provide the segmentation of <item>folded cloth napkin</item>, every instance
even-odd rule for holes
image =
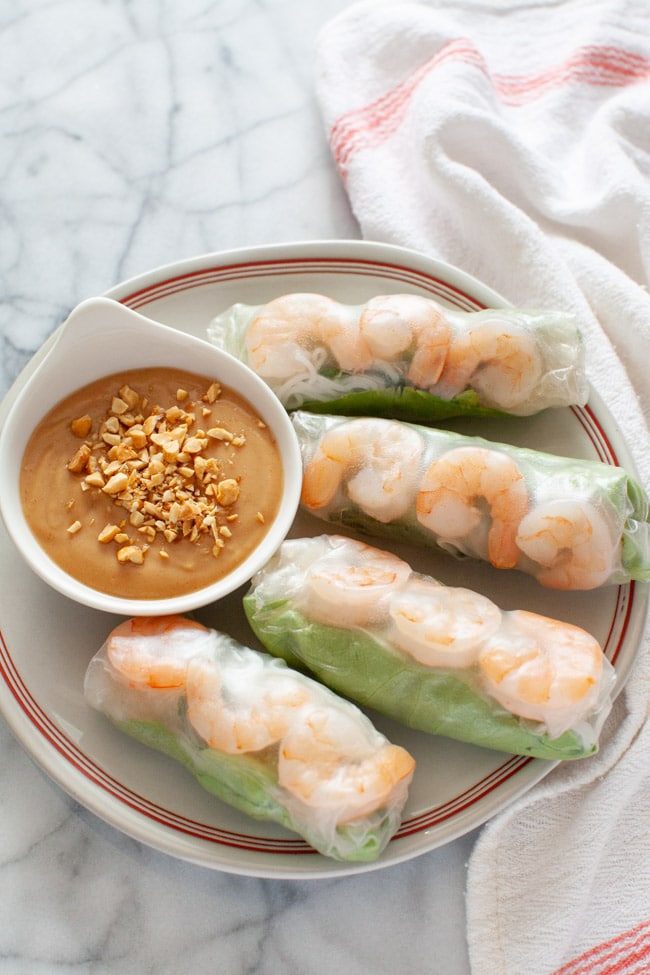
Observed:
[[[518,306],[561,307],[574,311],[586,338],[588,374],[622,429],[644,485],[650,485],[649,433],[643,415],[650,415],[650,300],[646,288],[650,266],[650,13],[645,0],[498,0],[432,0],[425,4],[371,0],[350,6],[323,28],[317,48],[317,91],[333,154],[364,237],[414,248],[471,272]],[[650,971],[650,631],[646,626],[633,672],[609,719],[598,757],[561,766],[482,829],[469,865],[466,904],[470,959],[475,975],[598,975]]]

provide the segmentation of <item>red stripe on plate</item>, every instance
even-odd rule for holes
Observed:
[[[613,665],[615,664],[623,644],[627,632],[634,600],[636,584],[632,582],[626,585],[618,587],[616,604],[609,632],[603,647],[603,651]]]
[[[584,407],[573,406],[571,409],[583,428],[592,445],[599,460],[613,466],[619,466],[618,457],[600,422],[588,404]]]
[[[510,779],[534,759],[521,756],[513,756],[487,776],[480,780],[467,790],[453,799],[433,809],[404,821],[397,832],[396,837],[411,835],[443,822],[459,814],[490,794],[495,789]]]
[[[224,845],[253,850],[264,850],[274,852],[315,852],[303,840],[269,838],[240,833],[198,822],[176,813],[149,800],[120,783],[85,754],[42,709],[24,683],[14,663],[3,635],[0,630],[0,674],[22,711],[50,746],[74,769],[99,788],[133,810],[153,821],[186,834]]]
[[[141,289],[121,299],[122,303],[135,310],[159,300],[201,287],[255,277],[276,277],[290,275],[324,274],[358,276],[380,276],[405,284],[419,287],[440,298],[445,299],[461,310],[473,311],[483,309],[484,305],[461,290],[429,274],[378,262],[357,261],[344,259],[300,260],[257,262],[213,267],[173,277]]]

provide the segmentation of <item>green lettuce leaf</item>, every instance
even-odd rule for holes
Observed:
[[[272,821],[300,835],[316,850],[335,859],[353,862],[373,862],[380,854],[396,828],[395,813],[380,810],[372,815],[372,822],[367,818],[339,825],[325,847],[322,831],[311,828],[304,820],[297,823],[279,798],[280,793],[271,764],[256,754],[232,755],[205,747],[189,746],[159,721],[127,720],[113,723],[123,732],[145,745],[167,755],[187,768],[203,788],[224,802],[256,820]]]
[[[422,390],[403,385],[401,386],[352,392],[327,401],[310,400],[302,404],[301,409],[309,412],[353,416],[371,416],[396,419],[424,424],[461,416],[484,417],[506,415],[501,411],[482,406],[477,393],[472,390],[467,390],[450,399],[446,400]]]
[[[270,653],[283,658],[294,668],[300,667],[343,696],[414,729],[510,753],[554,760],[577,759],[596,752],[597,746],[584,746],[578,734],[569,730],[554,740],[539,731],[537,726],[515,716],[480,692],[469,676],[457,671],[427,668],[391,649],[363,631],[338,628],[312,622],[286,602],[261,605],[250,591],[244,598],[244,609],[253,630]]]

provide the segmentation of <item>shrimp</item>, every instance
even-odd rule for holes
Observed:
[[[523,476],[516,462],[503,452],[483,447],[459,447],[448,451],[432,463],[423,477],[416,503],[417,516],[420,523],[438,536],[441,542],[458,542],[466,539],[485,521],[481,506],[471,503],[483,498],[491,510],[487,540],[487,558],[496,568],[514,568],[521,556],[516,541],[517,529],[528,508],[528,493]]]
[[[305,577],[307,605],[310,617],[319,622],[334,626],[361,626],[378,623],[387,617],[387,600],[404,583],[411,573],[410,566],[395,555],[341,536],[333,536],[331,540],[333,548],[323,556],[317,559],[308,570]]]
[[[390,361],[400,354],[409,353],[411,358],[406,377],[409,382],[421,388],[430,388],[438,382],[447,356],[451,334],[451,328],[442,308],[435,301],[416,295],[399,294],[372,298],[363,306],[359,321],[360,333],[366,341],[371,352],[377,359]]]
[[[504,615],[504,625],[479,653],[479,667],[487,692],[509,711],[527,719],[544,723],[552,737],[556,737],[580,721],[594,706],[598,699],[604,666],[604,655],[596,639],[580,627],[525,611],[511,611]]]
[[[186,688],[188,721],[211,748],[231,754],[259,751],[278,742],[290,727],[300,709],[309,701],[309,695],[292,673],[283,667],[272,670],[257,658],[241,658],[238,665],[230,663],[227,676],[224,680],[225,669],[213,660],[196,659],[188,665]]]
[[[614,540],[603,515],[589,502],[557,499],[538,504],[520,523],[516,541],[522,552],[541,567],[536,576],[540,583],[550,588],[565,590],[586,590],[595,588],[605,583],[615,569],[620,556],[620,539]]]
[[[480,647],[499,627],[502,615],[500,609],[486,597],[466,589],[442,586],[431,580],[416,577],[391,599],[389,610],[394,626],[391,636],[396,645],[425,666],[461,668],[472,666],[476,661]]]
[[[404,748],[390,743],[367,722],[359,723],[359,716],[315,706],[305,716],[305,720],[295,725],[285,736],[279,750],[278,783],[306,805],[335,814],[337,822],[342,823],[362,817],[405,794],[414,771],[415,761]]]
[[[301,499],[306,508],[319,509],[329,505],[343,481],[349,498],[366,513],[381,522],[387,523],[403,515],[411,504],[416,489],[420,461],[424,448],[424,439],[415,430],[395,421],[372,418],[359,418],[338,424],[325,433],[313,457],[305,467]]]
[[[365,340],[360,334],[356,312],[325,296],[307,293],[285,295],[272,300],[261,309],[250,325],[246,337],[248,363],[262,378],[279,382],[293,377],[298,372],[304,371],[312,363],[315,349],[324,349],[323,362],[333,356],[340,369],[349,372],[363,371],[371,364],[372,356]]]
[[[154,688],[181,687],[185,682],[189,660],[210,652],[213,644],[213,637],[210,631],[198,623],[180,616],[162,616],[130,619],[117,626],[112,632],[107,642],[107,656],[113,667],[132,684],[143,684]]]
[[[458,332],[452,340],[436,393],[448,399],[469,387],[473,388],[482,398],[485,405],[504,410],[512,409],[527,399],[541,377],[543,369],[543,360],[535,338],[522,327],[492,316],[483,319]]]

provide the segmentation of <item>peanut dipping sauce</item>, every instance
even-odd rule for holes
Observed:
[[[275,438],[244,397],[210,379],[171,368],[145,368],[111,375],[86,385],[57,404],[35,428],[23,456],[20,483],[23,511],[33,533],[50,557],[69,574],[90,587],[120,597],[150,599],[171,597],[192,592],[220,579],[237,567],[259,545],[279,510],[283,488],[282,462]]]

